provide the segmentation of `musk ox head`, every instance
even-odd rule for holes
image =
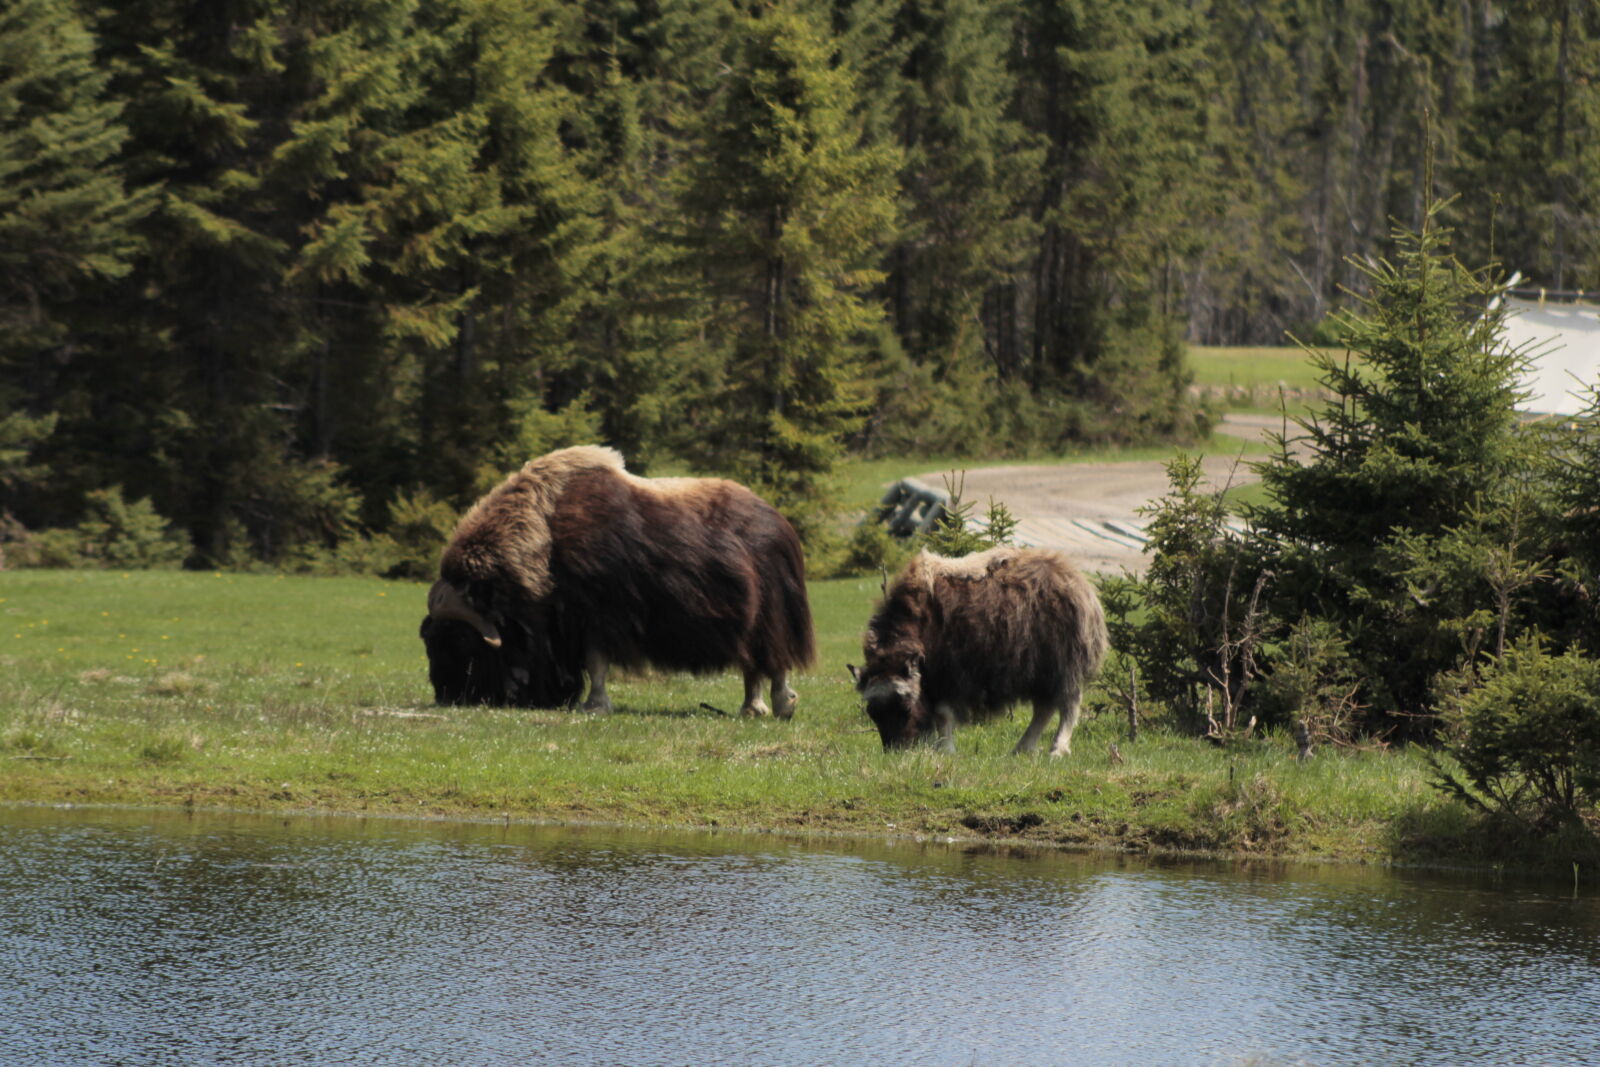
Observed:
[[[930,717],[921,689],[921,663],[915,658],[897,660],[874,659],[869,655],[866,666],[860,669],[848,667],[865,705],[865,710],[876,727],[885,750],[908,747],[918,742],[933,739],[937,732],[929,729]]]
[[[428,597],[428,614],[422,621],[419,632],[429,658],[429,674],[437,703],[450,705],[496,703],[504,699],[511,683],[501,651],[504,644],[499,628],[471,605],[461,591],[446,581],[440,579],[431,586]]]
[[[497,627],[468,602],[464,594],[450,582],[440,579],[433,584],[428,594],[428,618],[439,623],[450,621],[465,623],[478,633],[484,643],[494,648],[500,648],[503,642]]]
[[[441,579],[429,592],[429,611],[419,629],[429,661],[429,676],[437,703],[444,705],[486,704],[533,707],[559,707],[574,703],[582,690],[582,648],[575,631],[561,610],[542,604],[521,605],[517,611],[492,618],[474,608],[458,588]]]
[[[423,618],[419,632],[425,646],[429,662],[429,676],[436,702],[442,705],[497,703],[504,698],[508,680],[502,657],[496,647],[489,645],[475,628],[458,620],[439,619],[430,615]]]

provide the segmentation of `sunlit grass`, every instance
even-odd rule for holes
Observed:
[[[1230,409],[1275,414],[1285,410],[1290,416],[1306,414],[1320,403],[1324,390],[1310,353],[1296,346],[1248,347],[1189,346],[1188,359],[1195,387],[1212,402]]]
[[[1320,375],[1313,364],[1309,352],[1295,346],[1226,347],[1222,346],[1190,346],[1188,350],[1189,364],[1196,385],[1205,386],[1250,388],[1283,386],[1287,389],[1308,391],[1318,389]]]
[[[1426,762],[1416,752],[1325,752],[1300,764],[1288,739],[1274,736],[1222,750],[1148,725],[1137,744],[1126,742],[1123,714],[1097,693],[1068,759],[1008,756],[1024,725],[1020,718],[962,729],[954,755],[925,750],[885,755],[858,704],[843,665],[859,655],[859,635],[878,588],[874,580],[841,580],[813,584],[820,664],[796,680],[802,702],[793,722],[736,718],[742,688],[736,677],[623,676],[614,687],[615,714],[599,718],[562,710],[434,707],[416,629],[424,609],[422,585],[366,580],[178,573],[0,572],[0,799],[461,814],[816,831],[1014,836],[1068,845],[1389,858],[1397,822],[1444,805],[1428,786]]]

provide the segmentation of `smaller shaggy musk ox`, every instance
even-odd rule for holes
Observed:
[[[1013,752],[1031,752],[1053,713],[1061,717],[1050,755],[1068,754],[1084,688],[1097,674],[1109,642],[1102,607],[1093,585],[1061,554],[1044,550],[1004,547],[953,560],[922,551],[887,589],[863,639],[864,667],[848,667],[886,749],[932,739],[935,729],[942,749],[953,751],[953,731],[958,720],[992,717],[1024,698],[1033,702],[1033,717]]]
[[[797,702],[786,676],[815,657],[801,546],[793,528],[776,510],[740,484],[720,479],[647,479],[631,475],[613,449],[587,446],[559,450],[531,461],[478,501],[460,521],[444,551],[421,630],[437,702],[447,704],[485,703],[542,707],[568,706],[580,697],[585,672],[590,680],[585,710],[610,711],[605,675],[612,664],[709,673],[736,666],[744,673],[743,715],[767,714],[760,690],[769,681],[773,713],[788,719]]]

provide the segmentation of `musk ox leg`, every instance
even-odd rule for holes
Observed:
[[[1073,686],[1064,693],[1061,704],[1061,721],[1050,751],[1051,757],[1059,757],[1063,755],[1070,755],[1072,733],[1079,719],[1081,699],[1081,691]]]
[[[605,688],[605,681],[608,664],[603,654],[591,645],[585,656],[585,668],[590,678],[590,689],[589,694],[583,705],[583,711],[592,713],[609,714],[612,709],[611,702]]]
[[[938,738],[935,744],[938,751],[949,753],[955,753],[954,733],[958,717],[955,708],[948,704],[940,703],[935,705],[933,710],[937,725]]]
[[[757,717],[773,714],[782,719],[792,718],[799,697],[787,683],[786,672],[778,672],[770,678],[771,709],[761,698],[762,683],[768,677],[757,671],[745,670],[744,675],[745,695],[740,711],[742,716]]]
[[[799,695],[787,684],[786,673],[781,671],[773,675],[771,682],[771,698],[773,710],[776,717],[787,720],[793,718]]]
[[[744,672],[744,697],[740,712],[740,716],[753,717],[765,716],[771,713],[767,705],[761,698],[761,689],[764,676],[759,672],[747,669]]]
[[[1011,753],[1017,755],[1031,752],[1036,746],[1049,720],[1057,711],[1056,703],[1045,701],[1035,701],[1031,721]]]

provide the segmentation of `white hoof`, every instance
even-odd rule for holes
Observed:
[[[794,690],[788,688],[777,703],[773,713],[779,718],[787,720],[793,718],[798,702],[798,696]]]

